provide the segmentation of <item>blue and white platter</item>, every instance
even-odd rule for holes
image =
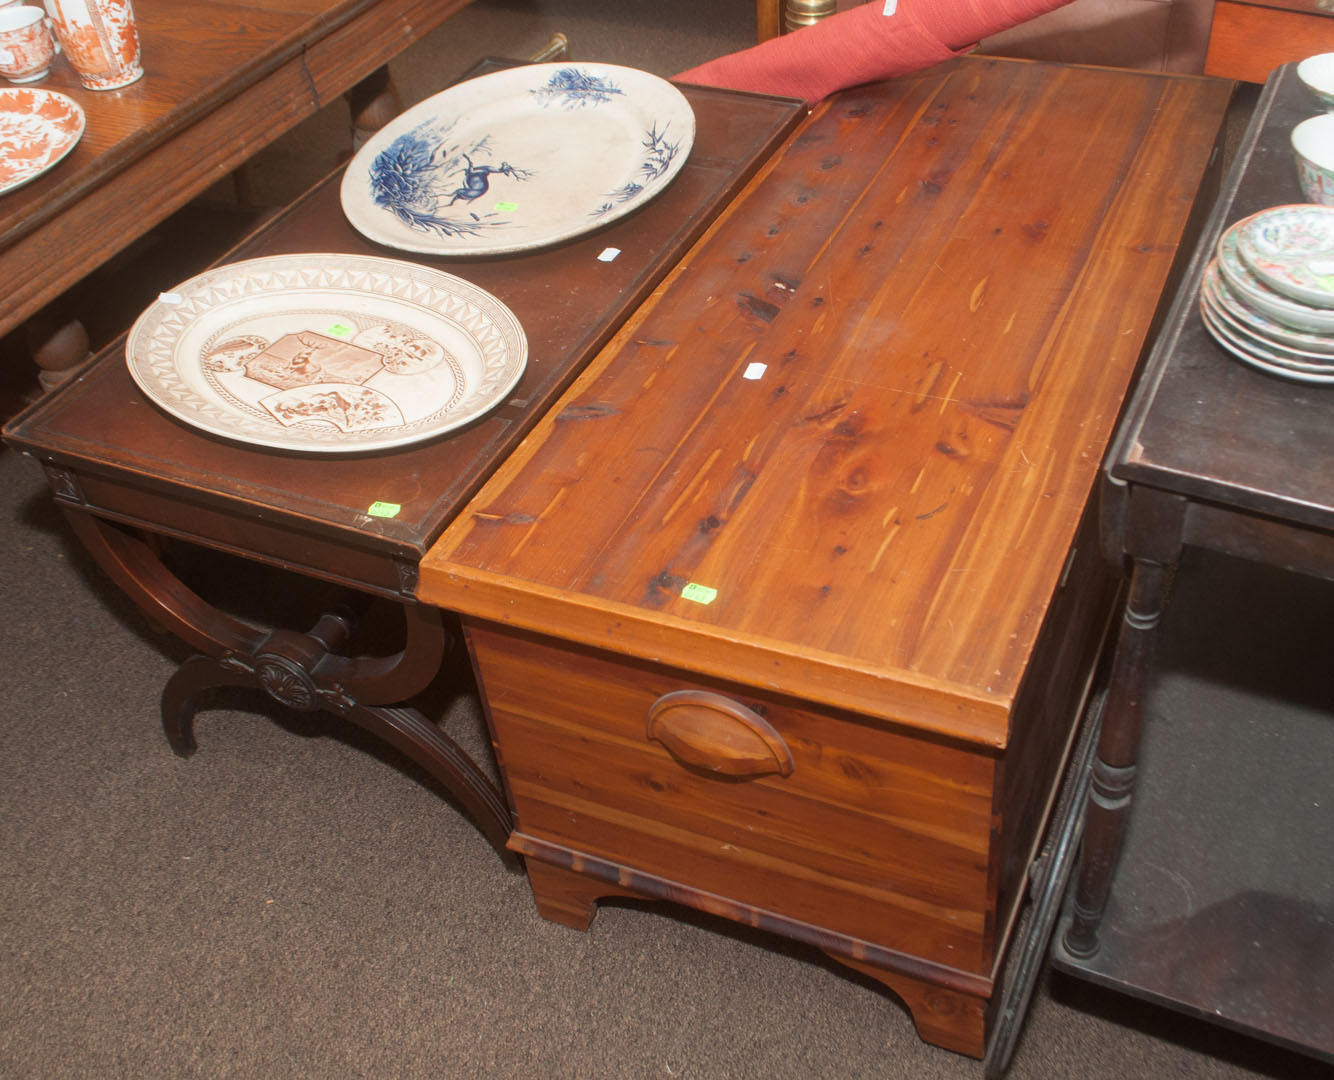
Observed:
[[[342,207],[351,224],[370,240],[400,250],[437,255],[477,256],[518,252],[543,247],[580,236],[634,211],[664,191],[682,167],[693,143],[696,119],[687,100],[673,84],[640,70],[614,65],[564,62],[521,66],[476,78],[449,88],[409,109],[368,140],[348,165],[341,186]]]

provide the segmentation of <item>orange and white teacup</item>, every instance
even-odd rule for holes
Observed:
[[[10,4],[0,8],[0,75],[14,83],[27,83],[39,80],[46,76],[59,46],[51,33],[50,20],[42,9],[34,6]]]
[[[46,9],[52,18],[56,34],[83,87],[94,90],[113,90],[133,83],[143,75],[140,40],[131,0],[45,0]]]

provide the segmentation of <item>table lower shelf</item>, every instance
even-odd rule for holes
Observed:
[[[1222,557],[1188,551],[1163,628],[1159,660],[1150,685],[1138,777],[1125,844],[1094,957],[1080,960],[1062,949],[1065,919],[1053,935],[1052,962],[1058,970],[1334,1062],[1334,845],[1334,788],[1328,765],[1334,758],[1334,675],[1328,668],[1328,617],[1334,609],[1334,584]]]

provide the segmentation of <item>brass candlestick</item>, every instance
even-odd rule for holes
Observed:
[[[784,27],[787,33],[815,23],[837,11],[837,0],[786,0],[785,8]]]

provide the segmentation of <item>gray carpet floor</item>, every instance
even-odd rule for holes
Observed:
[[[187,760],[171,755],[157,723],[158,692],[187,651],[149,625],[81,551],[50,501],[36,464],[0,449],[0,840],[0,1078],[350,1077],[723,1078],[980,1078],[981,1064],[922,1043],[904,1009],[882,988],[803,947],[680,908],[629,901],[606,903],[587,934],[541,920],[521,873],[505,866],[470,824],[409,765],[349,727],[325,718],[293,715],[245,693],[217,699],[197,714],[198,754]],[[665,4],[482,0],[410,50],[395,70],[407,102],[442,88],[481,55],[528,56],[558,30],[570,36],[573,56],[632,64],[664,75],[751,41],[754,8],[745,0]],[[1037,994],[1009,1075],[1022,1078],[1172,1077],[1227,1080],[1328,1075],[1307,1059],[1073,980],[1049,975]],[[254,163],[253,183],[278,194],[319,176],[346,129],[346,109],[337,103]],[[464,679],[440,689],[447,722],[463,740],[476,739],[476,704]],[[1184,664],[1170,692],[1190,695],[1180,679],[1215,679]],[[210,572],[227,588],[230,570],[221,563]]]

